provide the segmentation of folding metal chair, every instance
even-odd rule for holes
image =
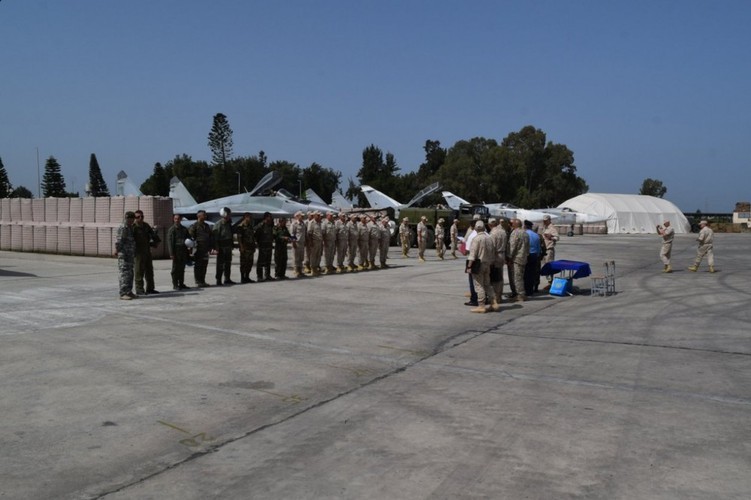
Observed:
[[[611,277],[612,279],[612,288],[614,292],[615,280],[614,274],[615,272],[615,266],[613,261],[604,262],[604,274],[590,276],[591,282],[590,295],[607,296],[611,288],[610,289]],[[611,266],[613,270],[611,276]]]
[[[616,290],[615,287],[616,271],[616,267],[615,262],[613,260],[606,262],[606,295],[615,294]]]

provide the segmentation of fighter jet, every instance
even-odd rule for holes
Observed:
[[[517,218],[523,220],[528,220],[532,222],[541,222],[546,213],[539,210],[529,210],[520,208],[508,203],[483,203],[488,209],[491,216],[502,217],[509,219]],[[449,191],[443,191],[442,194],[449,207],[455,210],[459,209],[460,205],[470,203]],[[550,212],[551,220],[557,221],[558,216]]]
[[[258,217],[267,211],[275,217],[288,217],[293,215],[296,211],[325,210],[319,207],[312,207],[308,204],[299,202],[288,192],[281,190],[269,195],[260,194],[271,189],[281,182],[281,176],[277,171],[272,171],[261,179],[257,185],[249,192],[198,203],[179,179],[175,177],[171,178],[169,197],[173,199],[173,209],[175,213],[181,214],[190,219],[194,218],[197,211],[206,210],[208,221],[217,221],[220,217],[219,211],[225,207],[231,209],[233,220],[239,220],[246,211]]]
[[[550,214],[552,219],[553,216],[558,217],[555,220],[556,224],[581,224],[603,222],[607,221],[609,218],[596,214],[578,212],[566,207],[559,207],[557,208],[553,208],[541,209],[541,211]]]
[[[424,198],[440,189],[440,184],[437,182],[419,191],[407,204],[402,204],[381,192],[376,190],[370,186],[366,185],[359,186],[371,207],[375,209],[380,209],[393,208],[395,213],[395,217],[398,221],[400,210],[406,208],[410,207],[417,203]]]
[[[143,194],[137,186],[130,180],[125,172],[121,170],[117,175],[116,189],[115,196],[143,196]]]

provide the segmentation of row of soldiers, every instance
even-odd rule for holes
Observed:
[[[254,224],[250,213],[245,213],[241,222],[233,227],[230,210],[225,207],[220,213],[223,218],[212,227],[206,221],[206,212],[197,212],[197,221],[187,229],[182,224],[182,216],[175,214],[167,236],[167,247],[173,262],[172,271],[173,289],[187,289],[184,280],[184,269],[192,254],[196,287],[205,287],[209,255],[216,252],[216,285],[236,284],[230,277],[235,234],[240,252],[240,283],[254,283],[250,277],[254,263],[254,254],[258,250],[256,273],[258,282],[287,279],[288,245],[292,243],[294,278],[388,267],[387,259],[391,233],[388,217],[341,213],[337,215],[315,211],[304,214],[300,212],[295,213],[290,224],[282,216],[275,225],[272,214],[266,211],[261,222]],[[270,275],[272,255],[274,262],[274,276]]]

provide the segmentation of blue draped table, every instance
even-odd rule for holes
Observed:
[[[570,279],[584,278],[591,275],[591,270],[589,264],[585,262],[566,260],[555,260],[544,265],[540,271],[540,275],[549,276],[561,272],[563,277]]]

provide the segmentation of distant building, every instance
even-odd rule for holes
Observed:
[[[743,223],[747,224],[751,224],[751,202],[738,202],[733,213],[733,217],[732,222],[735,224],[739,224]]]

